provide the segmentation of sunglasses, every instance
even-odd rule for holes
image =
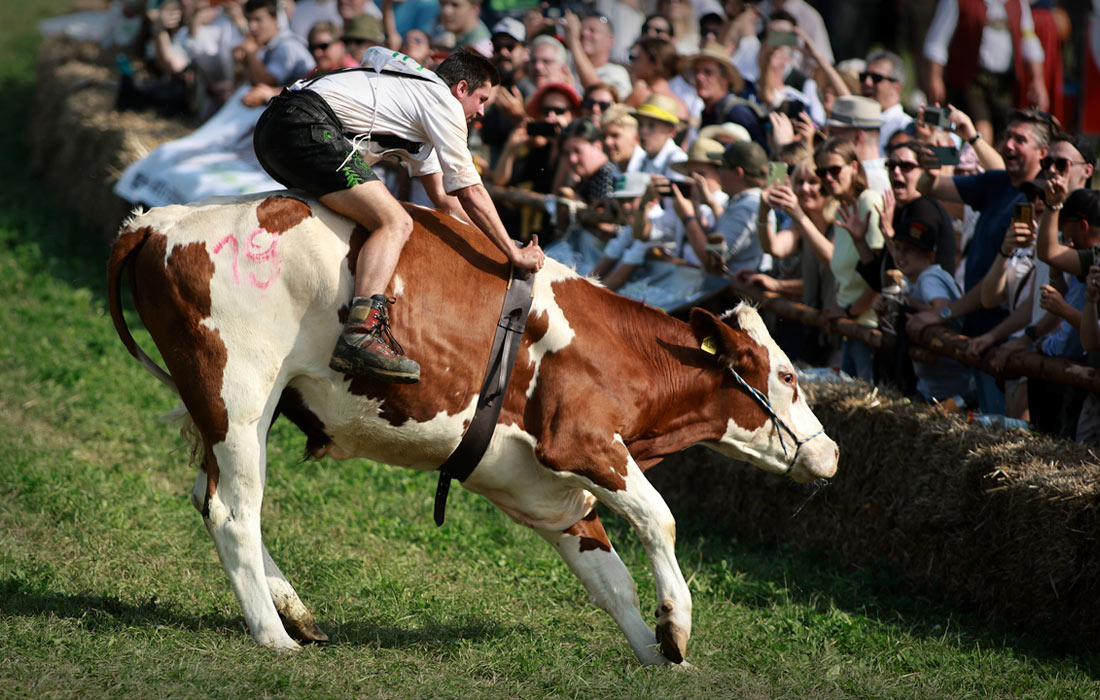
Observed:
[[[1041,169],[1048,170],[1053,166],[1060,172],[1067,172],[1072,165],[1085,165],[1086,161],[1073,161],[1067,158],[1061,157],[1045,157],[1040,160]]]
[[[887,171],[897,168],[901,170],[905,175],[920,167],[919,163],[894,160],[887,160],[884,165]]]
[[[570,111],[568,107],[548,106],[542,107],[542,112],[547,115],[563,115]]]
[[[869,79],[876,85],[885,80],[892,82],[900,82],[893,77],[869,71],[865,71],[859,74],[860,81],[864,82]]]
[[[838,179],[845,166],[841,165],[834,165],[823,168],[816,168],[815,172],[819,179],[824,180],[828,175],[834,179]]]
[[[589,98],[585,98],[582,102],[582,106],[587,109],[591,109],[598,106],[601,111],[606,111],[611,107],[613,103],[609,101],[599,101]]]
[[[323,52],[327,50],[334,42],[320,42],[316,43],[311,43],[308,47],[310,52],[322,51]]]
[[[494,51],[500,52],[503,51],[509,51],[515,48],[520,42],[513,39],[506,39],[498,41],[493,40],[492,44]]]

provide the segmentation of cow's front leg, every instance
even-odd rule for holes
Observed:
[[[214,445],[196,484],[193,498],[203,514],[205,524],[213,539],[221,562],[240,605],[247,625],[255,642],[264,647],[286,650],[297,649],[298,645],[286,632],[276,609],[265,572],[265,559],[261,536],[260,517],[263,492],[263,468],[264,451],[260,436],[267,433],[252,425],[231,425],[224,441]]]
[[[626,472],[622,488],[595,487],[591,490],[600,500],[629,522],[637,533],[650,560],[655,580],[658,605],[656,612],[656,637],[665,656],[674,663],[684,663],[692,620],[692,603],[690,593],[675,556],[675,521],[666,503],[623,446],[626,460]]]
[[[645,622],[640,612],[635,583],[629,571],[611,545],[594,508],[589,515],[565,531],[535,529],[539,534],[551,544],[583,584],[593,604],[607,612],[617,623],[640,662],[652,665],[666,664],[670,661],[658,651],[655,633]]]
[[[301,601],[296,592],[271,556],[265,545],[262,545],[265,576],[275,606],[289,635],[300,642],[311,643],[326,643],[330,639],[317,624],[313,615]]]

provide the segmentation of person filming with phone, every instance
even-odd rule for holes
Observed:
[[[943,202],[959,202],[970,205],[979,215],[966,257],[963,297],[945,306],[939,313],[923,312],[910,319],[909,328],[916,333],[928,325],[941,324],[955,317],[964,316],[963,334],[973,337],[989,331],[1007,316],[1006,309],[983,309],[981,303],[981,282],[996,256],[1012,218],[1014,203],[1027,199],[1019,187],[1037,176],[1052,136],[1061,128],[1050,116],[1030,110],[1017,110],[1010,118],[1001,151],[1005,166],[1003,170],[991,170],[972,176],[953,176],[939,173],[934,164],[923,162],[925,170],[918,182],[918,189],[924,196],[932,196]],[[1003,393],[992,376],[981,373],[975,378],[982,412],[1003,414],[1005,409]],[[977,143],[982,137],[975,136],[972,142]]]

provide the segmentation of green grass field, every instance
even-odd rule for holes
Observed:
[[[639,667],[611,619],[587,603],[580,585],[542,540],[514,524],[484,501],[460,490],[452,494],[446,527],[437,530],[430,520],[434,478],[364,461],[301,463],[304,440],[285,422],[273,430],[265,515],[265,542],[334,643],[283,656],[253,646],[212,545],[187,496],[195,476],[182,441],[155,417],[175,406],[172,398],[123,351],[105,312],[104,243],[53,204],[48,188],[28,173],[24,139],[33,80],[34,21],[65,9],[67,0],[0,3],[0,82],[6,105],[0,116],[0,300],[0,408],[0,698],[1041,698],[1100,697],[1100,656],[1067,654],[1055,640],[1022,636],[939,602],[904,592],[887,567],[851,572],[822,556],[740,542],[682,515],[678,555],[694,596],[695,620],[688,672]],[[644,611],[656,607],[647,563],[632,533],[604,511],[612,537],[638,582]],[[147,334],[136,332],[140,343],[152,350]]]

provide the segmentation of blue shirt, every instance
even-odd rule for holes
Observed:
[[[980,213],[973,236],[967,250],[964,278],[965,292],[979,285],[991,265],[1004,238],[1005,231],[1011,223],[1014,203],[1018,201],[1026,201],[1026,197],[1013,185],[1006,171],[996,170],[974,175],[953,177],[953,181],[963,202]],[[963,333],[969,336],[977,336],[990,330],[1008,315],[1007,308],[981,309],[966,316],[963,321]]]
[[[972,373],[955,360],[945,357],[939,357],[931,364],[913,361],[914,372],[917,378],[917,390],[927,400],[942,400],[957,395],[966,396],[973,393]],[[933,264],[924,270],[910,286],[909,296],[914,299],[926,303],[941,297],[951,303],[962,296],[953,277],[937,264]]]

